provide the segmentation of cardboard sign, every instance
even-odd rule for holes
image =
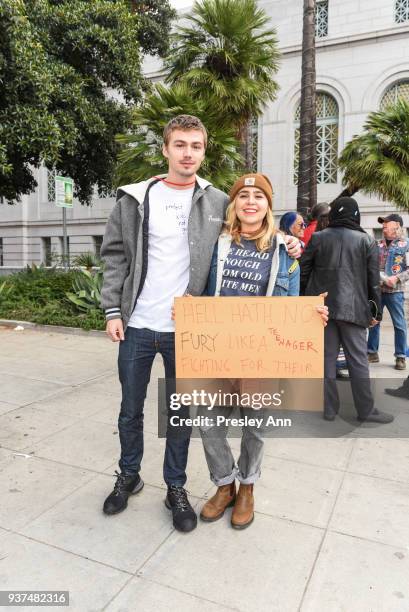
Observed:
[[[324,378],[324,327],[315,307],[324,303],[322,297],[267,297],[259,298],[229,297],[184,297],[175,299],[175,317],[176,377],[188,379],[243,378],[283,379],[290,378]]]

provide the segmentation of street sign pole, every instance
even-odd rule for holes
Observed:
[[[63,260],[64,270],[67,271],[68,269],[68,259],[67,254],[68,256],[67,233],[67,228],[66,211],[66,207],[62,207],[63,219]]]
[[[73,208],[73,181],[70,177],[55,176],[55,205],[62,208],[63,234],[63,261],[64,269],[68,271],[69,265],[69,260],[67,228],[67,221],[66,208]]]

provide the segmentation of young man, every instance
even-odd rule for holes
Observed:
[[[395,346],[395,369],[400,370],[406,369],[407,328],[404,307],[404,284],[409,278],[409,242],[407,238],[402,236],[403,219],[399,214],[391,214],[386,217],[379,217],[378,222],[383,224],[383,239],[378,242],[381,283],[381,311],[386,306],[391,316],[394,328]],[[379,363],[379,357],[378,353],[380,334],[380,325],[369,330],[367,349],[368,353],[368,362],[373,363]]]
[[[174,297],[186,294],[201,295],[206,285],[214,245],[219,237],[229,197],[196,174],[204,158],[208,135],[200,119],[187,115],[180,115],[171,120],[164,129],[163,152],[168,161],[167,177],[155,177],[143,182],[122,187],[118,191],[117,202],[109,218],[101,251],[105,264],[102,304],[107,316],[107,333],[113,342],[120,341],[118,364],[122,391],[122,402],[118,423],[121,448],[120,469],[114,489],[105,501],[103,510],[107,514],[116,514],[126,508],[129,495],[139,492],[144,485],[139,475],[143,453],[143,409],[153,361],[157,352],[163,356],[166,379],[175,379],[174,324],[170,317]],[[163,474],[168,488],[165,504],[172,511],[174,528],[188,533],[196,527],[197,517],[189,502],[184,488],[190,433],[190,428],[175,436],[167,435]],[[299,257],[298,241],[294,241],[290,254]]]

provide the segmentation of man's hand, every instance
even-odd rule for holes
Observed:
[[[380,323],[377,319],[373,318],[372,317],[371,323],[370,321],[369,328],[370,328],[374,327]]]
[[[299,239],[293,236],[285,235],[284,237],[287,248],[288,254],[289,254],[291,258],[298,259],[301,255],[302,251],[300,241]]]
[[[329,317],[329,312],[328,307],[324,305],[325,306],[317,306],[316,309],[320,316],[324,327],[327,325]],[[325,298],[328,296],[328,292],[324,292],[324,293],[319,294],[319,296]]]
[[[107,321],[106,328],[106,332],[110,339],[114,342],[122,341],[125,339],[124,335],[122,319],[118,318],[116,319],[112,319]]]
[[[400,279],[396,276],[389,276],[384,280],[384,284],[392,288],[396,285],[399,280]]]

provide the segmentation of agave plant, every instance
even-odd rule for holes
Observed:
[[[102,267],[102,262],[97,255],[89,251],[80,254],[73,258],[72,262],[74,266],[86,268],[89,272],[94,266],[98,268]]]
[[[72,292],[67,292],[66,295],[70,302],[74,304],[80,312],[90,313],[90,311],[99,310],[101,307],[101,291],[103,279],[103,271],[99,270],[93,274],[87,270],[82,270],[80,271],[76,271],[73,276]]]

